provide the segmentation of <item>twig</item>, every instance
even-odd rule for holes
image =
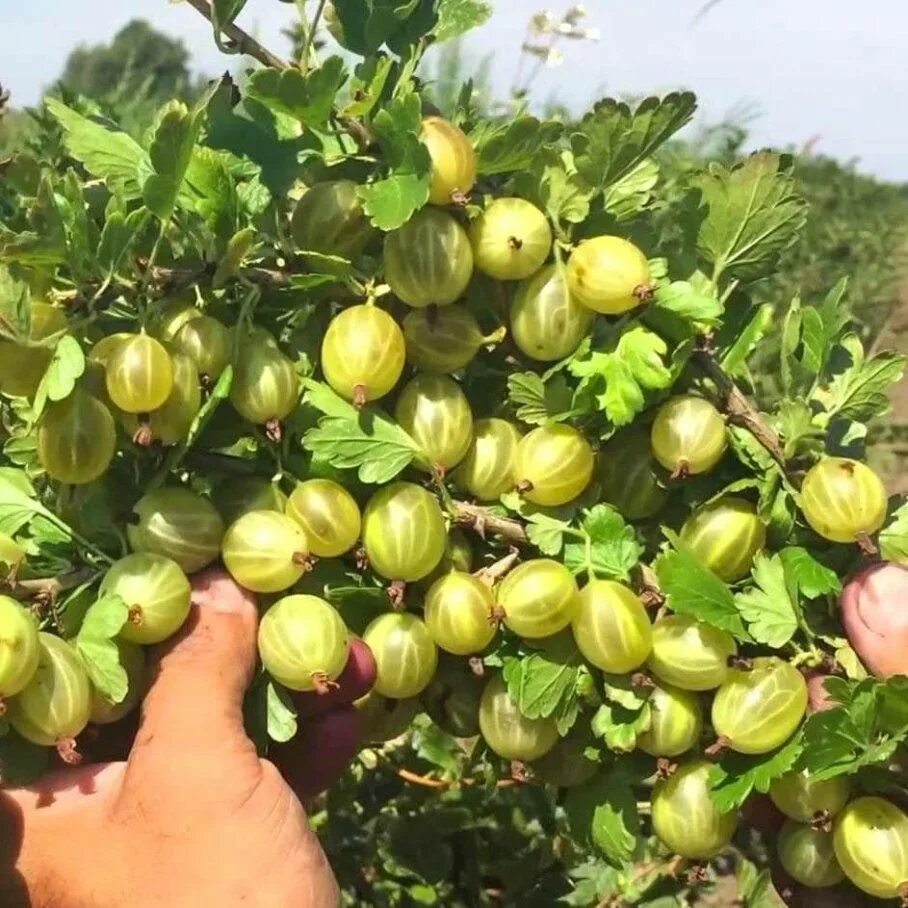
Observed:
[[[694,352],[693,357],[695,363],[708,378],[715,384],[723,410],[732,422],[745,427],[769,453],[785,473],[787,469],[787,463],[779,437],[731,378],[722,368],[709,348],[709,339],[703,339],[704,346]]]
[[[455,517],[457,522],[470,527],[482,537],[488,532],[499,536],[517,545],[528,545],[528,540],[525,529],[520,521],[510,518],[500,517],[491,513],[487,509],[480,506],[461,501],[454,501]]]
[[[275,55],[257,41],[250,35],[232,23],[222,25],[221,31],[234,42],[237,47],[244,55],[254,58],[266,66],[281,69],[290,68],[288,63]],[[213,23],[213,12],[208,0],[187,0],[188,3],[209,21]]]
[[[207,276],[213,275],[213,270],[205,269],[179,269],[160,266],[154,266],[148,271],[154,282],[170,289],[187,286]],[[241,275],[251,283],[274,287],[288,287],[294,275],[290,271],[257,267],[241,269]]]
[[[450,780],[441,780],[419,774],[404,768],[397,768],[396,773],[398,777],[407,782],[436,790],[443,790],[454,788],[470,786],[476,784],[476,780],[472,779]],[[501,789],[515,786],[523,783],[519,780],[511,778],[497,780],[495,787]]]
[[[0,591],[19,599],[27,600],[35,598],[43,598],[53,601],[63,592],[76,587],[89,580],[96,575],[97,571],[89,568],[83,568],[69,574],[65,574],[59,577],[24,579],[26,580],[10,579],[0,581]]]
[[[518,550],[513,546],[508,554],[493,563],[474,572],[474,576],[490,586],[497,580],[506,575],[513,567],[519,559],[520,555]]]

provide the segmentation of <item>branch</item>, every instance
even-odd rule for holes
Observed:
[[[493,563],[474,572],[474,576],[479,579],[484,583],[490,586],[494,585],[495,581],[503,577],[512,569],[519,559],[519,551],[512,546],[508,554]]]
[[[95,576],[98,571],[88,568],[84,568],[60,577],[25,579],[8,578],[0,581],[0,592],[21,600],[42,599],[49,601],[55,601],[59,594],[80,585]]]
[[[484,538],[488,531],[518,545],[527,545],[528,541],[524,527],[518,520],[496,516],[483,507],[462,501],[454,501],[455,518],[458,523],[471,527],[479,535]]]
[[[213,276],[214,268],[188,269],[171,268],[154,265],[149,272],[150,276],[154,282],[168,289],[181,289],[204,278],[209,278]],[[255,267],[241,269],[241,275],[252,283],[272,287],[285,287],[289,286],[293,276],[292,271]],[[138,264],[143,265],[141,258]]]
[[[230,23],[221,26],[220,31],[232,40],[241,53],[257,60],[265,66],[281,69],[286,69],[290,68],[289,64],[272,53],[247,33],[234,24]],[[187,0],[188,3],[210,22],[214,25],[212,9],[208,0]]]
[[[466,787],[475,784],[475,780],[470,778],[457,780],[440,780],[429,776],[421,775],[405,768],[396,768],[396,775],[401,779],[410,783],[437,790],[446,790],[452,788]],[[515,778],[498,779],[495,787],[500,789],[522,784],[522,781]]]
[[[783,472],[787,472],[787,463],[779,437],[731,378],[722,368],[709,348],[709,338],[703,338],[703,347],[694,352],[693,357],[695,363],[700,369],[715,385],[720,398],[721,408],[732,422],[747,429],[767,451],[781,468]]]

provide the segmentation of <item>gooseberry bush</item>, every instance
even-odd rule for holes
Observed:
[[[245,53],[241,79],[218,79],[192,107],[171,101],[136,139],[83,99],[46,98],[36,142],[0,166],[12,203],[0,226],[0,698],[0,769],[7,784],[41,775],[56,759],[81,760],[88,726],[119,722],[140,703],[146,681],[146,648],[177,634],[190,612],[190,575],[218,561],[261,602],[260,669],[248,697],[248,729],[262,752],[305,729],[294,695],[328,696],[356,647],[368,645],[378,667],[374,690],[358,703],[363,746],[349,773],[311,808],[348,905],[574,905],[815,904],[833,886],[847,904],[908,896],[908,640],[908,509],[863,462],[867,425],[887,412],[886,390],[903,375],[900,356],[865,351],[849,320],[844,279],[820,299],[778,299],[775,323],[751,300],[805,223],[787,156],[767,153],[665,179],[662,148],[694,116],[695,98],[683,91],[631,105],[605,98],[572,125],[517,109],[505,117],[485,116],[467,82],[453,110],[434,109],[416,72],[426,49],[480,24],[491,11],[480,0],[336,0],[305,18],[302,58],[284,62],[234,25],[244,0],[201,2],[222,51]],[[771,408],[754,399],[749,357],[768,339],[777,342],[779,399]]]

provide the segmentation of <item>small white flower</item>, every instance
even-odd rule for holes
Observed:
[[[581,4],[576,4],[564,14],[564,21],[572,25],[577,25],[580,21],[586,17],[587,13],[586,8]]]
[[[550,48],[547,53],[545,62],[547,66],[554,68],[561,65],[564,61],[564,54],[557,48]]]
[[[537,34],[546,34],[550,32],[556,23],[553,15],[550,11],[546,10],[536,14],[531,18],[530,23],[531,31]]]

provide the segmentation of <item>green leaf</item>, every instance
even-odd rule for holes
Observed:
[[[192,114],[181,101],[171,100],[159,111],[156,121],[149,151],[150,162],[154,172],[147,177],[142,186],[142,193],[146,206],[163,222],[168,221],[173,211],[192,157],[202,120],[201,111],[197,108]]]
[[[882,352],[865,361],[862,352],[858,353],[860,345],[856,343],[849,351],[855,356],[851,365],[833,379],[826,394],[818,395],[831,417],[866,422],[886,414],[892,408],[887,392],[902,379],[905,367],[905,357],[894,353]]]
[[[140,198],[139,166],[147,166],[147,155],[137,142],[113,124],[98,117],[89,119],[74,111],[54,97],[47,97],[44,102],[48,110],[63,128],[65,135],[64,141],[69,154],[84,165],[87,170],[94,176],[117,184],[128,199]]]
[[[787,547],[779,552],[778,556],[784,566],[786,577],[808,599],[814,599],[827,595],[838,594],[841,589],[841,583],[835,571],[821,564],[803,547]]]
[[[240,54],[241,50],[235,43],[226,41],[223,37],[224,30],[232,24],[246,5],[247,0],[212,0],[211,7],[212,14],[211,19],[214,40],[219,50],[223,53]]]
[[[325,126],[331,113],[336,95],[347,79],[347,73],[343,59],[338,56],[331,56],[318,67],[305,74],[296,68],[282,69],[264,67],[253,71],[248,78],[246,89],[248,95],[271,109],[287,115],[303,123],[307,128],[317,130]]]
[[[582,540],[572,539],[566,543],[564,551],[564,564],[575,573],[585,571],[591,579],[598,576],[626,580],[644,552],[644,548],[637,538],[634,528],[626,523],[619,512],[607,504],[599,504],[583,513],[581,528],[587,538]]]
[[[660,167],[655,159],[650,158],[642,161],[632,170],[606,188],[603,200],[604,208],[619,222],[627,221],[637,215],[646,208],[651,199],[653,190],[658,182]]]
[[[698,245],[701,256],[713,265],[713,272],[716,277],[723,274],[747,281],[763,276],[773,268],[779,257],[796,239],[806,220],[806,204],[795,193],[790,158],[761,151],[729,170],[714,164],[700,181],[708,213],[700,227]]]
[[[116,274],[150,216],[146,209],[138,209],[126,215],[119,211],[110,212],[106,220],[99,239],[97,250],[97,264],[108,279]]]
[[[650,727],[652,719],[650,706],[645,702],[640,708],[631,708],[615,703],[605,703],[599,707],[592,720],[592,731],[595,736],[602,739],[610,750],[619,753],[629,753],[636,748],[638,736]]]
[[[483,0],[439,0],[438,7],[438,21],[432,31],[437,42],[442,42],[457,38],[471,30],[484,24],[492,15],[492,4]]]
[[[579,128],[570,138],[578,172],[591,186],[605,188],[611,187],[633,171],[691,120],[696,107],[695,96],[689,92],[677,92],[666,95],[663,99],[652,97],[643,100],[633,111],[628,104],[611,99],[601,100],[581,121]]]
[[[42,378],[36,393],[32,410],[33,418],[37,419],[43,411],[47,400],[60,401],[68,397],[72,392],[78,379],[85,373],[85,357],[77,340],[69,335],[65,335],[57,343],[50,363]]]
[[[586,671],[581,657],[572,636],[567,631],[547,640],[541,649],[522,659],[508,661],[504,674],[509,693],[517,704],[520,712],[532,719],[553,716],[559,724],[561,733],[565,733],[573,723],[579,710],[578,685],[581,674]]]
[[[341,28],[336,33],[342,46],[362,56],[370,56],[385,44],[402,56],[406,56],[407,48],[432,29],[436,22],[433,0],[335,0],[332,4]]]
[[[724,813],[737,810],[754,790],[763,793],[768,792],[772,781],[793,769],[805,748],[799,731],[785,744],[770,753],[753,756],[727,751],[711,772],[711,797],[717,809]]]
[[[863,767],[887,763],[908,737],[908,716],[904,715],[906,694],[904,677],[895,677],[886,683],[871,678],[853,683],[839,678],[828,679],[825,684],[832,697],[844,705],[809,716],[804,727],[804,750],[799,767],[809,771],[818,781],[844,774],[852,775]],[[885,719],[893,706],[901,727],[893,730]]]
[[[689,322],[711,324],[722,315],[723,307],[715,294],[704,290],[699,290],[688,281],[676,281],[657,288],[653,302],[654,307],[668,311]]]
[[[629,424],[646,406],[645,390],[661,390],[671,386],[672,376],[663,359],[668,349],[666,342],[656,334],[640,325],[634,325],[622,333],[613,352],[592,351],[585,356],[571,361],[567,367],[571,374],[582,379],[578,392],[589,389],[611,422],[618,427]]]
[[[526,531],[528,540],[544,555],[555,556],[559,554],[564,546],[564,532],[569,529],[569,523],[549,516],[543,513],[535,513],[527,517]]]
[[[387,178],[358,188],[358,192],[363,204],[363,208],[374,226],[385,231],[397,229],[409,220],[415,211],[423,207],[428,199],[430,181],[427,175],[404,174],[394,174]]]
[[[0,338],[6,338],[16,340],[28,338],[30,330],[30,292],[28,284],[13,277],[5,266],[0,265]]]
[[[879,535],[879,543],[883,559],[896,562],[903,565],[908,566],[908,502],[895,511],[890,522],[881,531]]]
[[[296,709],[287,690],[275,681],[269,679],[265,687],[267,734],[270,739],[280,743],[289,741],[296,736],[298,728],[297,715]]]
[[[239,230],[230,237],[223,255],[212,278],[212,288],[221,289],[238,273],[244,259],[254,248],[257,235],[255,228],[247,227]]]
[[[380,484],[390,481],[406,467],[420,451],[409,435],[376,408],[368,407],[358,410],[321,383],[306,379],[307,401],[326,415],[317,427],[308,431],[302,440],[305,448],[338,469],[358,468],[359,479],[363,482]]]
[[[382,96],[389,78],[394,68],[394,60],[384,54],[365,59],[356,66],[349,89],[352,100],[348,102],[341,112],[344,117],[360,118],[365,117],[375,108]]]
[[[640,827],[633,788],[626,772],[617,770],[597,777],[584,785],[569,788],[564,804],[571,835],[581,845],[597,848],[609,863],[619,867],[633,857]]]
[[[731,376],[736,378],[745,376],[747,359],[760,343],[774,323],[775,318],[772,304],[767,303],[756,308],[746,325],[736,335],[734,341],[725,351],[721,357],[721,364],[724,370]]]
[[[522,116],[498,123],[487,119],[481,122],[470,135],[477,152],[477,172],[481,175],[490,176],[528,169],[542,148],[555,142],[561,134],[563,128],[561,124],[551,121],[541,121],[531,116]]]
[[[128,676],[120,662],[119,652],[116,642],[112,639],[100,637],[84,637],[80,634],[76,641],[76,649],[93,685],[102,695],[113,703],[121,703],[128,693]]]
[[[520,421],[532,425],[542,425],[552,422],[563,421],[571,416],[572,390],[562,374],[558,373],[545,382],[536,372],[515,372],[508,376],[508,397],[510,402],[516,409],[515,415]]]
[[[674,612],[685,614],[727,631],[740,640],[749,640],[748,635],[732,594],[726,584],[710,570],[701,564],[673,532],[664,529],[665,535],[674,546],[674,550],[668,550],[658,557],[653,566],[659,581],[660,588],[667,598],[667,604]]]
[[[89,608],[84,617],[78,636],[83,639],[104,640],[111,639],[118,636],[129,617],[129,609],[121,597],[117,595],[108,595],[99,599]]]
[[[760,551],[755,557],[752,573],[753,579],[757,585],[735,595],[735,602],[742,616],[747,623],[749,633],[753,640],[776,649],[783,647],[794,635],[798,627],[797,606],[789,594],[784,563],[778,554],[768,556]]]

